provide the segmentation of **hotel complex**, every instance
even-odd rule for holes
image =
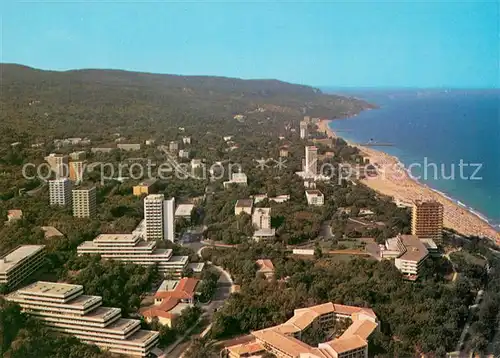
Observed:
[[[427,246],[431,247],[433,243],[428,240],[424,243],[418,237],[411,235],[399,235],[394,238],[387,239],[384,246],[381,245],[380,257],[384,259],[394,259],[395,266],[397,267],[400,272],[407,276],[407,278],[413,280],[418,277],[419,270],[424,261],[428,258],[429,254]]]
[[[156,241],[143,241],[140,236],[129,234],[101,234],[92,241],[87,241],[81,244],[77,249],[78,255],[89,254],[99,254],[103,258],[129,262],[144,266],[158,265],[158,269],[160,273],[174,277],[181,277],[183,271],[188,265],[189,256],[172,256],[172,249],[156,249]]]
[[[90,188],[83,188],[73,189],[72,194],[73,216],[79,218],[88,218],[96,216],[96,190],[95,186]]]
[[[268,351],[279,358],[368,358],[368,338],[378,325],[378,319],[372,309],[336,304],[330,302],[315,306],[295,310],[292,318],[280,325],[252,332],[254,340],[226,348],[230,358],[248,357]],[[332,331],[336,322],[342,319],[348,319],[353,322],[339,337],[313,347],[301,341],[301,337],[310,329],[320,329],[326,332]]]
[[[60,283],[46,282],[39,281],[5,296],[6,300],[19,304],[24,311],[40,320],[51,329],[66,334],[73,335],[84,343],[93,344],[111,352],[133,356],[147,357],[153,348],[157,345],[159,338],[159,332],[142,330],[139,320],[121,318],[121,310],[117,308],[102,307],[102,297],[83,295],[83,286]]]
[[[443,221],[443,215],[444,209],[442,204],[436,201],[416,201],[413,203],[412,216],[412,234],[422,239],[432,239],[439,243],[442,239]]]
[[[174,198],[167,200],[166,201],[163,194],[149,194],[144,200],[144,207],[145,239],[149,241],[152,240],[162,240],[166,239],[172,242],[174,241],[174,222],[175,202]]]
[[[49,180],[49,195],[50,205],[54,205],[63,206],[70,205],[72,202],[72,185],[71,181],[67,178],[60,178],[62,179]]]
[[[44,250],[45,246],[41,245],[25,245],[17,248],[1,258],[0,261],[0,284],[7,285],[10,289],[15,287],[24,281],[43,266],[45,253]]]
[[[305,176],[308,177],[313,177],[317,176],[318,172],[318,158],[317,151],[318,151],[317,147],[313,146],[306,146],[305,149],[305,161],[304,168]]]

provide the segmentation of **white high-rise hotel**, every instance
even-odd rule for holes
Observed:
[[[317,147],[313,146],[306,146],[305,149],[305,158],[304,171],[306,176],[315,176],[318,174],[317,161]]]
[[[175,202],[174,198],[165,201],[163,194],[149,194],[144,200],[145,240],[162,240],[166,239],[172,242],[174,241],[174,226]]]
[[[63,178],[61,179],[49,180],[49,191],[50,205],[55,205],[64,206],[72,204],[72,185],[71,181],[67,178]]]

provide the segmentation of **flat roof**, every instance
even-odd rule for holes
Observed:
[[[64,236],[59,230],[52,226],[43,226],[42,225],[41,230],[44,231],[45,238],[50,238],[55,237]]]
[[[45,245],[24,245],[17,248],[1,258],[0,261],[0,272],[5,273],[9,272],[11,270],[21,263],[22,260],[31,256],[35,254],[44,249]]]
[[[240,199],[236,201],[235,207],[252,207],[253,205],[253,199]]]
[[[138,236],[137,236],[133,234],[100,234],[93,240],[95,243],[106,242],[134,242],[138,240]]]
[[[180,263],[186,263],[189,259],[189,257],[187,256],[172,256],[168,262],[171,263],[179,262]]]
[[[146,200],[164,200],[165,198],[164,194],[149,194],[143,199]]]
[[[140,182],[137,186],[149,186],[154,185],[157,181],[157,179],[155,178],[150,178],[152,179],[147,179]]]
[[[321,191],[317,190],[306,190],[306,194],[311,195],[321,196],[323,195]]]
[[[409,235],[401,235],[400,238],[402,242],[406,248],[406,252],[403,253],[399,258],[399,259],[411,261],[419,261],[423,259],[428,255],[428,251],[424,244],[420,240],[417,236]]]
[[[36,295],[43,296],[47,296],[61,298],[65,298],[79,291],[83,291],[83,286],[71,284],[40,281],[39,281],[18,290],[20,294]]]
[[[190,216],[194,208],[194,204],[179,204],[175,212],[175,216]]]
[[[179,282],[178,280],[164,280],[160,286],[157,291],[173,291]]]
[[[267,207],[263,208],[256,208],[254,211],[254,216],[255,214],[266,215],[270,215],[271,211],[271,209],[270,207]]]
[[[192,269],[194,273],[198,273],[202,272],[205,265],[205,263],[201,262],[197,262],[199,263],[189,263],[187,267]]]

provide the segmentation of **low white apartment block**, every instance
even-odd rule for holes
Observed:
[[[311,205],[320,206],[324,205],[324,196],[322,192],[318,190],[306,190],[306,197],[308,205]]]
[[[49,197],[50,205],[66,206],[72,204],[72,185],[71,181],[67,178],[63,178],[61,179],[49,180]]]
[[[0,284],[4,284],[11,288],[15,287],[24,281],[37,271],[43,266],[45,253],[43,245],[24,245],[17,248],[1,258],[0,261]]]
[[[172,256],[172,249],[157,249],[155,241],[143,241],[140,236],[132,234],[101,234],[92,241],[87,241],[78,246],[77,251],[78,255],[88,254],[95,255],[99,254],[104,259],[108,259],[129,262],[144,266],[151,266],[157,264],[159,272],[167,276],[178,278],[182,277],[182,272],[188,266],[189,256]]]
[[[225,188],[231,185],[231,184],[246,185],[248,180],[247,175],[244,173],[233,173],[231,177],[231,180],[223,182],[223,184]]]
[[[235,205],[234,212],[236,216],[242,214],[240,213],[245,213],[249,215],[252,215],[253,201],[253,199],[238,199]]]
[[[84,188],[72,189],[72,194],[73,216],[79,218],[88,218],[96,216],[96,190],[95,186],[90,188]]]
[[[154,331],[141,330],[140,320],[121,318],[121,310],[118,308],[102,307],[102,297],[83,295],[83,286],[39,281],[5,296],[5,300],[18,303],[25,312],[39,319],[49,328],[60,333],[74,336],[86,344],[94,344],[113,353],[123,354],[128,356],[147,357],[159,341],[159,333]]]

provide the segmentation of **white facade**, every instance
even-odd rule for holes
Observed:
[[[160,240],[168,240],[172,242],[174,241],[175,231],[174,219],[175,209],[175,199],[173,198],[165,200],[163,194],[149,194],[144,200],[144,211],[145,239],[149,241]]]
[[[175,200],[176,199],[172,198],[164,201],[164,238],[170,242],[174,242],[175,232]]]
[[[92,217],[96,215],[96,187],[81,189],[73,189],[72,194],[73,216],[79,218],[87,218]]]
[[[247,185],[247,175],[244,173],[233,173],[231,179],[232,180],[226,181],[223,183],[224,187],[226,187],[232,184]]]
[[[308,137],[308,123],[304,121],[301,121],[300,124],[300,138],[303,139],[307,139]]]
[[[318,190],[306,190],[306,197],[308,205],[311,205],[320,206],[324,205],[324,195]]]
[[[157,264],[160,273],[174,277],[181,277],[183,270],[188,266],[188,256],[172,256],[172,249],[156,249],[156,241],[144,241],[139,236],[132,234],[101,234],[92,241],[87,241],[78,246],[77,251],[78,255],[88,254],[95,255],[99,254],[102,258],[115,260],[129,262],[144,266],[151,266]]]
[[[271,208],[256,208],[253,213],[252,218],[252,222],[254,227],[258,229],[271,229]]]
[[[88,344],[94,344],[113,353],[123,354],[129,356],[147,357],[151,351],[158,343],[160,333],[153,331],[141,330],[141,325],[139,320],[121,318],[121,310],[117,308],[102,307],[102,297],[83,295],[83,286],[39,281],[10,294],[4,297],[8,301],[18,303],[25,312],[39,319],[50,329],[61,333],[71,335]]]
[[[63,178],[61,179],[49,180],[49,195],[50,205],[55,205],[64,206],[72,204],[72,185],[71,181],[67,178]]]
[[[317,154],[317,147],[313,146],[306,146],[305,149],[305,158],[304,171],[307,177],[308,176],[315,176],[318,174],[317,161],[318,163]]]
[[[44,258],[45,254],[44,250],[45,246],[41,245],[25,245],[17,248],[1,258],[0,261],[0,284],[4,284],[12,288],[21,283],[31,275],[41,268],[44,262]]]
[[[163,218],[164,194],[149,194],[144,200],[144,209],[145,231],[145,240],[162,240],[164,235],[163,222]]]

